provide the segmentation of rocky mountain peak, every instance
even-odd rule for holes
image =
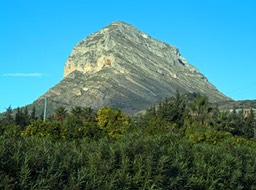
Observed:
[[[97,32],[92,34],[85,39],[78,43],[74,48],[65,65],[64,73],[64,77],[67,77],[71,73],[76,70],[85,73],[94,73],[99,71],[106,67],[112,67],[114,64],[114,58],[112,55],[111,51],[116,44],[116,37],[123,35],[129,29],[135,31],[135,28],[123,22],[114,22],[108,26]]]
[[[75,105],[96,108],[107,106],[119,107],[124,111],[131,113],[144,109],[156,102],[162,100],[175,94],[178,89],[180,93],[195,92],[208,95],[211,101],[221,101],[229,99],[208,82],[207,78],[183,58],[176,47],[155,39],[131,25],[120,21],[112,23],[108,26],[97,32],[92,34],[77,44],[73,49],[65,64],[64,73],[64,80],[48,91],[41,99],[46,96],[54,102],[60,102],[71,107]]]
[[[156,56],[167,59],[167,61],[172,65],[176,63],[172,61],[174,55],[180,65],[189,67],[193,72],[198,72],[196,68],[190,66],[185,59],[179,53],[178,49],[172,46],[157,40],[153,39],[148,35],[138,30],[131,25],[127,24],[123,22],[114,22],[98,32],[94,33],[83,40],[77,44],[74,48],[66,63],[64,71],[64,77],[76,70],[80,71],[84,73],[94,73],[99,71],[106,67],[111,67],[115,65],[115,58],[114,54],[120,54],[118,46],[121,46],[121,49],[133,47],[134,49],[143,54],[156,54]]]

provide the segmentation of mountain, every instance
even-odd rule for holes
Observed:
[[[92,34],[77,44],[73,49],[71,54],[67,59],[64,70],[64,79],[33,103],[41,108],[47,96],[49,110],[60,106],[64,106],[68,109],[77,106],[91,107],[95,109],[105,106],[119,107],[122,111],[129,113],[133,113],[147,108],[151,105],[175,94],[177,90],[181,93],[190,93],[195,92],[207,95],[212,102],[226,101],[230,99],[217,90],[212,84],[208,82],[207,78],[181,56],[177,48],[153,38],[147,34],[140,31],[133,26],[123,22],[113,22],[108,26],[97,32]]]

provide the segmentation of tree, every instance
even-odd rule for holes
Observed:
[[[21,109],[20,109],[18,106],[17,111],[15,115],[15,124],[18,125],[23,126],[24,124],[24,116]]]
[[[160,123],[162,124],[164,123],[166,124],[168,123],[169,125],[178,126],[179,128],[183,126],[184,122],[184,118],[186,114],[186,106],[187,102],[185,96],[179,95],[181,94],[177,91],[176,95],[174,97],[168,98],[161,102],[156,106],[154,106],[147,110],[146,114],[145,115],[145,119],[153,121],[156,120],[161,119],[158,121],[164,121]]]
[[[244,131],[243,133],[244,120],[243,109],[238,109],[234,106],[231,113],[229,115],[229,120],[228,127],[230,130],[230,131],[233,135],[237,135],[239,136],[243,135]]]
[[[85,109],[84,107],[82,111],[85,121],[95,121],[95,114],[94,110],[90,107],[86,107]]]
[[[90,107],[80,108],[82,107],[77,106],[73,108],[72,107],[71,113],[72,115],[77,117],[82,120],[82,121],[87,122],[95,121],[95,114],[94,110]]]
[[[168,113],[169,111],[167,120],[170,122],[175,123],[179,128],[183,126],[184,122],[184,118],[186,113],[186,100],[184,96],[181,96],[179,92],[177,91],[175,96],[171,98],[169,104],[168,109],[169,107]]]
[[[36,110],[35,106],[33,106],[31,114],[31,118],[30,116],[31,120],[36,120],[37,119],[36,114]]]
[[[67,116],[68,114],[67,110],[65,109],[67,108],[60,106],[62,107],[58,107],[55,111],[54,116],[55,120],[63,122]]]
[[[15,115],[15,124],[21,127],[22,131],[28,124],[29,126],[30,121],[30,117],[28,113],[28,109],[26,106],[24,111],[18,107],[17,110],[16,114]]]
[[[79,117],[76,116],[71,114],[66,118],[64,123],[62,125],[62,137],[65,139],[75,139],[82,138],[84,135],[85,134],[84,125],[82,121]]]
[[[229,113],[225,111],[220,111],[216,120],[215,126],[217,130],[222,131],[230,132],[229,123]]]
[[[28,111],[28,107],[26,106],[23,113],[24,121],[24,126],[27,126],[29,124],[30,120],[30,116]]]
[[[10,125],[14,123],[14,119],[12,115],[13,113],[13,111],[10,105],[7,109],[6,107],[6,111],[4,115],[4,124],[6,125]]]
[[[75,116],[79,116],[78,117],[82,115],[82,108],[78,106],[75,107],[71,109],[71,114]]]
[[[208,97],[204,96],[199,96],[195,98],[190,106],[190,114],[194,119],[197,122],[202,125],[207,125],[209,122],[210,115],[213,110],[213,109],[210,105],[209,100],[208,102]]]
[[[123,136],[124,133],[129,129],[131,125],[130,123],[130,119],[127,115],[123,113],[118,109],[114,109],[110,107],[105,107],[107,108],[102,108],[98,110],[97,114],[97,118],[98,124],[100,128],[106,131],[110,138],[117,139]]]
[[[244,136],[247,138],[252,138],[254,135],[255,119],[254,111],[251,109],[249,114],[247,118],[245,119],[244,130]]]

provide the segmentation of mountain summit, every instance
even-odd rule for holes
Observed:
[[[53,107],[62,105],[68,108],[79,106],[91,107],[95,109],[105,106],[110,106],[117,107],[128,113],[133,113],[144,109],[157,102],[175,94],[177,90],[181,93],[195,92],[207,95],[213,102],[228,100],[229,98],[224,95],[208,82],[207,78],[191,65],[180,54],[177,48],[153,38],[130,25],[123,22],[115,22],[99,31],[92,34],[77,44],[73,49],[71,54],[67,59],[64,70],[64,79],[36,101],[41,102],[46,96]]]

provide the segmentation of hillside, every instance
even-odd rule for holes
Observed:
[[[134,113],[147,108],[151,105],[175,94],[177,90],[181,93],[192,93],[194,92],[207,95],[212,102],[217,102],[230,100],[208,81],[206,77],[190,64],[181,55],[176,47],[157,40],[140,31],[133,26],[122,22],[115,22],[99,31],[92,34],[77,44],[73,49],[71,54],[67,59],[64,70],[64,79],[34,102],[37,107],[42,107],[46,97],[48,100],[48,106],[50,111],[59,106],[65,106],[68,110],[75,106],[90,107],[97,109],[100,107],[108,106],[117,107],[127,113]]]

